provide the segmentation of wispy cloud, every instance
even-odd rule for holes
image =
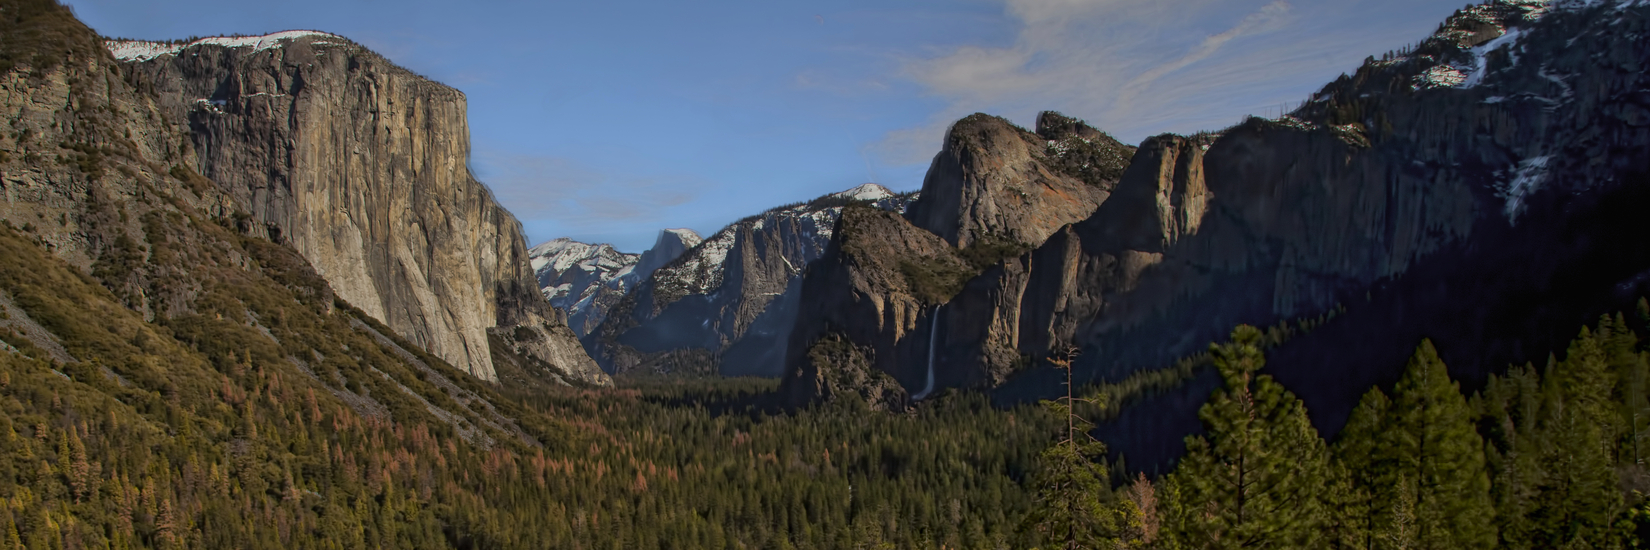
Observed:
[[[889,164],[924,163],[938,148],[947,125],[970,112],[985,111],[1029,124],[1038,111],[1050,109],[1081,117],[1130,142],[1165,131],[1186,132],[1223,127],[1280,102],[1295,101],[1366,56],[1415,40],[1432,21],[1419,26],[1405,10],[1421,4],[1438,4],[1442,0],[1393,0],[1383,3],[1361,0],[1190,0],[1151,2],[1120,0],[1004,0],[1003,17],[1016,28],[1013,42],[1002,46],[963,45],[906,57],[900,73],[946,103],[923,125],[889,132],[876,149]]]
[[[693,201],[702,185],[680,185],[681,181],[658,177],[640,177],[617,174],[596,168],[574,159],[545,155],[479,154],[471,163],[479,178],[494,192],[500,202],[527,226],[555,235],[533,235],[539,239],[560,236],[608,234],[628,229],[639,222],[659,219],[669,209]]]

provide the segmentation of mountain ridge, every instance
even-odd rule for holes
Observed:
[[[1035,367],[1067,344],[1080,346],[1079,381],[1113,381],[1190,356],[1240,323],[1266,326],[1347,308],[1331,325],[1378,333],[1385,350],[1413,350],[1415,331],[1386,323],[1427,326],[1457,376],[1480,380],[1499,361],[1537,360],[1510,346],[1546,327],[1575,326],[1602,312],[1632,307],[1614,296],[1642,287],[1637,247],[1622,248],[1623,262],[1593,278],[1579,278],[1548,260],[1512,264],[1517,249],[1597,265],[1599,251],[1583,242],[1564,246],[1526,226],[1573,227],[1600,243],[1617,218],[1584,225],[1573,215],[1603,206],[1592,197],[1637,180],[1645,161],[1626,153],[1645,143],[1643,100],[1631,93],[1646,46],[1639,31],[1647,11],[1633,2],[1494,2],[1461,10],[1401,59],[1374,60],[1331,83],[1295,112],[1277,119],[1252,118],[1218,133],[1148,138],[1095,212],[1054,231],[1047,240],[947,286],[960,289],[938,301],[912,301],[889,334],[915,336],[890,341],[859,334],[877,293],[803,296],[825,313],[821,323],[799,325],[791,340],[794,351],[834,334],[859,347],[912,395],[924,386],[924,365],[933,362],[940,387],[980,387],[1009,402],[1048,397],[1057,385],[1051,369]],[[1297,382],[1321,426],[1334,426],[1366,385],[1383,381],[1402,358],[1384,351],[1350,361],[1343,379],[1304,359],[1355,346],[1345,328],[1306,335],[1279,349],[1278,378]],[[1437,311],[1495,323],[1456,306],[1477,299],[1486,310],[1502,310],[1519,295],[1551,296],[1557,275],[1597,291],[1571,305],[1522,308],[1529,328],[1480,332],[1403,312]],[[1426,290],[1428,281],[1459,286],[1468,275],[1507,282],[1457,290],[1455,299]],[[787,385],[815,380],[808,357],[792,353]],[[1180,428],[1196,430],[1196,416],[1179,407]],[[981,174],[967,184],[990,190],[992,174]],[[948,239],[954,230],[941,223],[929,231]],[[1481,356],[1465,355],[1475,345],[1492,351]],[[939,326],[932,357],[926,341]],[[1153,453],[1146,463],[1159,463],[1170,454]],[[1521,235],[1530,245],[1521,249],[1510,235]],[[1478,258],[1475,266],[1449,258]]]
[[[798,312],[795,308],[798,275],[824,248],[840,211],[847,204],[869,204],[891,209],[903,209],[915,194],[896,194],[877,184],[865,184],[809,200],[774,207],[731,223],[649,274],[617,303],[601,326],[583,339],[587,349],[609,372],[620,373],[632,371],[702,375],[736,375],[779,376],[785,337]]]

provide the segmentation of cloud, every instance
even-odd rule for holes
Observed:
[[[1447,12],[1436,0],[1186,0],[1147,2],[1124,0],[1004,0],[1002,21],[1014,27],[1012,43],[991,45],[965,44],[904,55],[898,75],[944,103],[924,124],[888,132],[875,149],[884,162],[892,164],[924,162],[937,151],[946,128],[956,119],[976,111],[989,112],[1029,125],[1040,110],[1058,110],[1084,119],[1129,142],[1167,131],[1186,133],[1223,127],[1239,121],[1241,116],[1300,99],[1368,55],[1419,39]]]
[[[554,156],[493,153],[480,153],[471,161],[477,177],[490,188],[501,203],[526,225],[555,233],[551,236],[601,234],[626,229],[640,221],[657,219],[672,208],[692,201],[703,185],[682,185],[680,179],[620,174],[598,169],[574,159]]]
[[[1207,37],[1192,51],[1181,57],[1153,68],[1135,77],[1124,85],[1117,101],[1125,107],[1130,104],[1132,99],[1154,82],[1165,75],[1175,72],[1209,57],[1230,41],[1245,35],[1262,33],[1277,28],[1287,22],[1290,6],[1285,0],[1275,0],[1241,20],[1237,25],[1221,33]]]

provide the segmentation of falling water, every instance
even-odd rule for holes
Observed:
[[[928,350],[926,383],[923,389],[918,393],[912,396],[914,400],[922,400],[929,396],[934,389],[935,380],[934,365],[934,355],[936,338],[938,333],[938,325],[939,321],[938,312],[942,306],[936,305],[931,314],[930,333],[930,338]]]

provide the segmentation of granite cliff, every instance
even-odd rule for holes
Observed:
[[[876,184],[867,184],[805,202],[778,207],[729,225],[646,276],[610,310],[604,323],[584,339],[587,349],[609,372],[632,372],[776,376],[782,373],[786,342],[799,313],[798,304],[801,271],[824,251],[839,215],[850,204],[901,212],[912,199],[911,195],[897,195]]]
[[[499,328],[509,341],[517,333],[535,345],[514,345],[521,350],[538,350],[570,378],[603,385],[607,377],[577,351],[558,314],[542,299],[518,223],[469,172],[465,101],[462,93],[414,74],[340,36],[308,31],[290,31],[265,36],[203,39],[188,43],[110,41],[107,46],[118,61],[121,78],[153,98],[157,113],[188,139],[164,145],[180,166],[210,180],[251,216],[243,222],[254,232],[298,250],[342,297],[407,339],[483,379],[495,378],[487,330]]]
[[[974,309],[958,310],[953,299],[980,274],[1004,259],[1022,254],[1068,224],[1085,219],[1106,202],[1133,150],[1078,120],[1047,111],[1040,116],[1035,134],[999,118],[979,113],[953,124],[925,179],[923,190],[904,216],[853,210],[845,212],[823,257],[808,269],[801,290],[802,309],[811,312],[796,323],[788,344],[785,392],[797,400],[833,394],[832,380],[867,378],[835,376],[829,363],[814,360],[815,342],[829,340],[836,348],[858,347],[865,359],[849,363],[869,365],[898,381],[910,394],[925,395],[938,386],[974,385],[984,381],[985,373],[954,370],[930,371],[931,360],[946,357],[960,342],[979,337]],[[876,398],[884,405],[899,403],[896,390],[878,389]],[[1010,353],[1002,362],[1012,364],[1018,356]]]
[[[908,217],[914,224],[935,233],[956,247],[965,248],[978,242],[1004,241],[1036,245],[1063,225],[1087,217],[1104,199],[1133,149],[1074,119],[1047,111],[1039,117],[1037,133],[1028,132],[999,117],[976,113],[952,125],[923,182],[922,197],[911,206]]]
[[[1432,337],[1455,373],[1470,384],[1509,362],[1538,361],[1571,335],[1558,333],[1630,304],[1647,290],[1650,248],[1633,238],[1633,214],[1647,203],[1645,146],[1650,144],[1644,63],[1650,59],[1650,8],[1629,2],[1542,2],[1511,0],[1462,9],[1416,46],[1364,65],[1325,87],[1289,116],[1250,120],[1218,133],[1189,136],[1162,135],[1146,140],[1093,214],[1054,228],[1035,248],[995,261],[938,302],[913,302],[899,291],[854,282],[853,270],[888,272],[889,259],[874,261],[849,254],[853,231],[845,229],[804,283],[804,301],[822,312],[820,324],[798,323],[792,349],[852,347],[913,395],[925,389],[928,363],[937,386],[986,387],[1008,401],[1049,396],[1059,387],[1041,360],[1065,345],[1079,346],[1081,379],[1114,380],[1194,354],[1241,322],[1266,326],[1338,313],[1333,320],[1278,347],[1268,368],[1306,400],[1321,428],[1331,432],[1366,387],[1391,382],[1420,337]],[[1182,395],[1160,398],[1105,430],[1145,465],[1166,457],[1177,441],[1140,422],[1182,433],[1196,429],[1195,405],[1212,384],[1202,377]],[[969,204],[1034,176],[1007,163],[974,163],[987,173],[945,178],[959,185],[925,187],[922,201],[936,205]],[[996,222],[985,208],[941,208],[943,216],[918,203],[912,210],[915,224],[952,243]],[[919,314],[872,335],[859,327],[895,298],[923,306]],[[794,352],[788,363],[788,387],[817,385],[814,362]],[[884,253],[914,254],[907,232],[889,233]],[[827,392],[794,390],[802,398]]]

